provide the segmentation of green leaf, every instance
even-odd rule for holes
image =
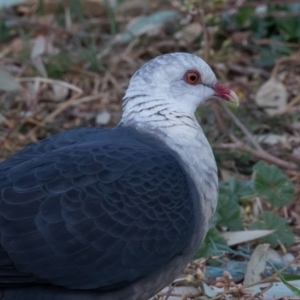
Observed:
[[[240,215],[240,208],[238,202],[242,197],[246,197],[254,193],[253,185],[253,181],[241,182],[233,178],[225,182],[220,182],[219,193],[219,197],[216,215],[215,216],[215,221],[218,226],[224,227],[228,227],[229,229],[234,231],[243,229],[242,221]]]
[[[279,241],[287,246],[291,245],[294,241],[294,236],[291,228],[287,225],[285,220],[274,213],[272,212],[263,212],[261,216],[263,220],[254,222],[250,225],[250,229],[263,229],[276,230],[275,232],[269,235],[262,238],[261,239],[263,242],[268,243],[272,245],[272,247],[276,247],[279,245]]]
[[[228,227],[231,231],[243,230],[243,225],[240,216],[240,208],[237,202],[229,195],[220,194],[219,197],[217,209],[215,217],[216,222],[218,226],[224,227]]]
[[[294,3],[288,3],[286,6],[288,11],[291,12],[299,12],[300,10],[300,3],[296,3],[296,2]]]
[[[261,49],[259,59],[258,57],[257,62],[258,66],[263,67],[269,67],[274,65],[276,59],[277,59],[282,56],[277,52],[276,51],[272,51],[268,49]]]
[[[73,0],[72,2],[71,0],[69,7],[72,14],[73,15],[77,18],[76,19],[82,22],[83,22],[84,19],[83,14],[82,8],[82,4],[80,0]]]
[[[274,20],[282,37],[287,41],[295,42],[299,42],[298,41],[300,37],[300,19],[296,17],[292,18],[284,18],[286,19],[278,18],[274,18]],[[300,4],[298,3],[291,3],[284,6],[283,10],[287,10],[286,11],[295,13],[300,11]]]
[[[247,25],[247,23],[249,23],[254,12],[254,8],[252,7],[244,7],[240,9],[239,10],[235,17],[237,23],[242,27]]]
[[[54,56],[48,56],[46,61],[45,64],[46,69],[49,77],[55,79],[62,79],[62,78],[70,69],[72,64],[72,60],[70,55],[71,54],[62,52]]]
[[[300,275],[292,274],[281,274],[281,276],[285,279],[283,280],[290,281],[300,280]]]
[[[256,193],[261,196],[265,196],[273,207],[281,207],[291,202],[293,197],[294,189],[294,185],[290,180],[280,169],[275,166],[269,166],[261,161],[254,166],[254,185]]]
[[[274,268],[277,275],[287,288],[289,288],[295,295],[300,296],[300,290],[296,287],[288,282],[286,278],[287,278],[288,275],[282,275],[281,272],[276,269],[274,265],[273,264],[273,268]]]
[[[252,180],[244,182],[236,180],[235,178],[230,178],[228,181],[220,183],[219,192],[222,195],[230,196],[232,200],[236,202],[241,198],[254,194],[254,187],[253,182]]]
[[[279,19],[276,21],[278,27],[282,33],[282,35],[286,41],[292,41],[292,42],[299,39],[300,37],[300,21],[296,18],[291,18],[289,19],[284,19],[286,20]]]
[[[222,237],[216,228],[211,228],[206,235],[206,236],[200,248],[197,252],[195,256],[195,258],[202,258],[207,257],[211,255],[218,255],[224,252],[224,246],[227,246],[226,240]]]
[[[0,20],[0,43],[2,43],[7,41],[11,38],[10,37],[11,28],[7,27],[4,22],[5,21]]]
[[[296,287],[289,283],[288,281],[284,280],[283,276],[281,276],[281,275],[278,271],[278,275],[281,280],[286,286],[288,288],[292,291],[295,295],[300,296],[300,290]]]

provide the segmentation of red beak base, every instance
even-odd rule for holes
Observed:
[[[218,98],[231,102],[235,103],[238,107],[239,103],[239,100],[237,94],[233,91],[219,83],[216,83],[213,89],[215,90],[215,97]]]

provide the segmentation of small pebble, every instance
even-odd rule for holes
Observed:
[[[106,111],[102,111],[104,112],[100,112],[96,117],[96,124],[99,125],[107,125],[109,122],[111,118],[111,114],[108,112]]]

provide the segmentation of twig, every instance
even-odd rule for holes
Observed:
[[[292,163],[286,161],[276,157],[263,150],[256,150],[251,148],[245,144],[241,142],[237,142],[237,143],[226,144],[222,144],[214,145],[214,148],[217,149],[238,150],[250,153],[251,154],[270,163],[274,164],[285,169],[288,169],[299,170],[299,168],[296,164]]]
[[[259,292],[250,297],[249,300],[254,300],[255,298],[259,298],[260,296],[264,296],[262,295],[271,288],[273,287],[273,283],[270,283],[268,286]]]
[[[272,17],[284,19],[282,18],[291,18],[300,16],[300,12],[289,12],[280,11],[276,12],[272,12],[257,14],[258,13],[252,14],[252,17],[261,18]]]
[[[223,292],[223,293],[228,294],[237,293],[249,288],[255,286],[259,284],[268,283],[271,281],[278,280],[278,276],[277,274],[278,272],[280,273],[286,269],[294,263],[297,263],[299,259],[300,255],[298,255],[294,260],[288,263],[288,264],[274,274],[269,277],[263,279],[258,282],[252,283],[248,285],[243,285],[245,286],[238,287],[227,292]]]
[[[295,43],[283,42],[274,40],[266,39],[262,39],[260,40],[252,40],[252,42],[256,45],[270,45],[286,47],[295,48],[300,48],[300,43]]]
[[[78,95],[76,95],[67,101],[62,103],[49,115],[48,115],[42,123],[43,125],[47,123],[52,121],[56,116],[66,109],[71,106],[73,106],[88,102],[99,99],[102,95],[103,94],[97,94],[95,95],[87,96],[77,99]]]
[[[204,8],[204,10],[205,14],[209,13],[213,13],[226,11],[232,9],[236,9],[248,7],[256,7],[259,5],[274,5],[272,6],[279,5],[285,5],[291,3],[296,3],[299,1],[297,0],[273,0],[265,1],[262,3],[263,2],[259,0],[257,1],[243,1],[245,2],[239,1],[229,1],[224,5],[217,7],[210,7]]]
[[[225,123],[225,121],[222,112],[222,108],[218,105],[219,104],[215,101],[211,103],[211,107],[216,119],[216,123],[218,127],[218,128],[222,133],[227,134],[228,134],[228,129]]]
[[[98,73],[90,71],[77,67],[72,66],[71,68],[70,66],[71,71],[73,71],[79,73],[96,78],[101,78],[101,77]]]
[[[173,290],[175,287],[176,286],[171,286],[168,291],[165,295],[165,296],[164,300],[168,300],[171,295]]]
[[[286,106],[286,109],[285,107],[284,111],[281,112],[281,114],[284,114],[289,113],[293,106],[298,102],[300,102],[300,94],[298,95],[291,100]]]
[[[58,106],[59,107],[55,110],[42,121],[39,125],[32,128],[27,134],[27,136],[32,136],[33,132],[34,134],[38,128],[43,126],[47,123],[51,121],[59,114],[66,109],[71,106],[77,105],[91,101],[99,99],[99,98],[102,94],[100,96],[100,94],[88,96],[77,99],[78,95],[79,94],[75,95],[72,98]]]
[[[38,77],[26,77],[24,78],[15,78],[20,82],[32,82],[30,81],[39,82],[44,82],[50,84],[58,84],[63,86],[69,89],[73,90],[81,95],[82,93],[83,95],[83,90],[69,83],[63,81],[51,79],[50,78]]]
[[[229,70],[242,74],[250,75],[250,76],[254,74],[259,74],[263,77],[267,79],[271,78],[270,77],[270,72],[266,71],[266,70],[249,66],[240,65],[231,63],[228,63],[227,66]]]
[[[205,19],[205,15],[203,11],[203,9],[197,9],[192,11],[191,12],[191,16],[192,14],[195,18],[197,22],[198,21],[202,28],[203,32],[203,49],[204,47],[203,56],[204,60],[207,61],[209,60],[209,49],[210,45],[209,40],[209,34],[208,30],[206,26]]]
[[[235,135],[230,132],[228,134],[229,138],[235,143],[227,144],[223,144],[215,145],[214,148],[219,149],[231,149],[243,151],[247,152],[270,163],[274,164],[285,169],[299,169],[299,166],[291,162],[288,162],[272,155],[264,150],[255,139],[253,136],[232,111],[224,104],[220,102],[220,104],[223,108],[225,112],[229,115],[232,120],[241,130],[244,133],[248,140],[256,148],[254,149],[243,143],[239,141]]]
[[[280,66],[283,64],[287,63],[291,63],[291,62],[296,65],[299,64],[299,54],[297,51],[296,53],[288,57],[282,57],[276,60],[275,65],[272,70],[271,77],[276,78],[277,74],[280,69]]]
[[[225,111],[236,125],[236,126],[240,128],[247,138],[257,150],[264,151],[259,144],[248,130],[236,116],[225,104],[220,102],[222,106]]]
[[[65,29],[57,26],[46,24],[41,23],[27,18],[19,18],[12,16],[6,16],[2,14],[1,13],[0,18],[6,21],[8,27],[18,26],[22,26],[42,29],[54,32],[61,34],[65,34],[72,37],[86,38],[90,38],[103,40],[107,40],[111,39],[111,35],[105,34],[96,34],[83,31],[78,31],[78,32]]]

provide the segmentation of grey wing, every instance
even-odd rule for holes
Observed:
[[[39,156],[29,158],[30,150],[27,160],[14,166],[8,162],[0,173],[0,228],[3,257],[7,260],[11,259],[16,280],[4,271],[0,274],[0,283],[19,284],[23,282],[34,281],[48,282],[65,287],[79,289],[108,289],[125,285],[142,277],[162,266],[185,249],[193,232],[195,221],[193,202],[187,177],[180,165],[171,153],[162,148],[149,145],[133,140],[128,147],[118,143],[82,143],[48,152]],[[0,264],[0,269],[5,270],[5,266]]]

